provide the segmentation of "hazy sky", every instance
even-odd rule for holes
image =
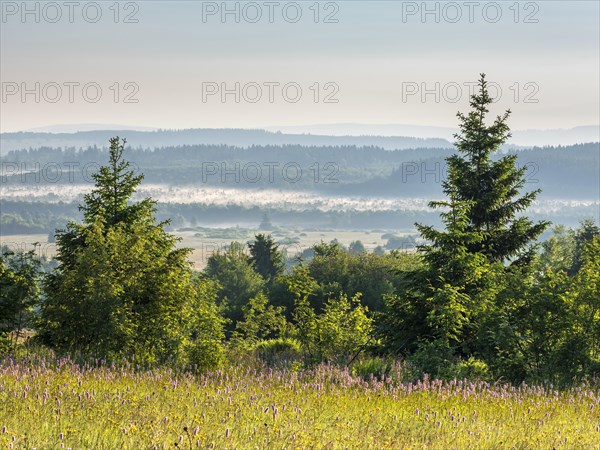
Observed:
[[[468,110],[469,85],[484,71],[502,92],[493,114],[510,107],[514,112],[510,124],[514,129],[559,128],[598,124],[600,97],[599,1],[476,2],[426,2],[374,1],[226,2],[229,13],[222,17],[223,2],[189,2],[28,2],[23,12],[22,2],[2,1],[1,44],[1,132],[14,131],[55,124],[104,123],[169,128],[216,127],[251,127],[329,123],[399,123],[455,127],[457,110]],[[220,95],[223,88],[230,90],[224,98]]]

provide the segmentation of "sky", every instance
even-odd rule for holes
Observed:
[[[194,1],[78,2],[1,2],[0,43],[0,80],[2,85],[0,131],[9,132],[62,124],[117,124],[161,128],[252,128],[342,123],[397,124],[455,127],[457,111],[468,111],[468,96],[481,71],[486,73],[492,95],[499,98],[490,111],[495,115],[511,108],[510,126],[514,129],[557,129],[600,123],[600,1],[475,2],[311,1],[204,2]]]

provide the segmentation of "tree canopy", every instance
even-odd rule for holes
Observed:
[[[56,235],[59,266],[46,280],[47,297],[41,305],[40,339],[61,350],[71,350],[112,358],[135,355],[138,360],[150,362],[187,361],[191,353],[201,359],[194,347],[200,341],[218,356],[223,324],[214,304],[216,292],[209,280],[201,281],[195,276],[187,259],[190,249],[177,248],[177,239],[164,231],[164,223],[157,223],[154,216],[155,202],[149,198],[136,202],[131,199],[144,176],[135,175],[123,157],[125,142],[113,137],[110,141],[109,164],[103,167],[94,175],[95,187],[91,193],[85,196],[81,208],[85,214],[83,223],[69,223],[65,230],[59,230]],[[208,320],[212,335],[203,334],[199,328],[201,323],[205,329]]]

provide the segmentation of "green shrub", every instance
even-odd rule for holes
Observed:
[[[301,343],[295,339],[287,338],[277,338],[260,341],[256,344],[253,349],[256,355],[269,366],[276,367],[296,367],[302,359]]]
[[[487,380],[490,374],[489,373],[488,366],[485,362],[475,358],[471,357],[467,360],[462,360],[457,363],[453,365],[453,370],[457,379],[483,380]]]
[[[353,375],[357,375],[365,379],[369,379],[373,376],[379,379],[384,376],[391,377],[396,367],[396,362],[390,359],[378,357],[366,357],[354,361],[352,365],[351,372]]]

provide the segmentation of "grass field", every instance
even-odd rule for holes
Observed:
[[[25,449],[151,449],[160,448],[261,449],[436,449],[600,449],[600,392],[585,385],[565,391],[526,386],[492,385],[486,383],[425,381],[414,384],[401,384],[386,380],[366,380],[351,375],[345,370],[324,366],[301,372],[267,370],[255,371],[238,367],[204,375],[178,374],[166,369],[143,372],[129,367],[79,366],[68,360],[41,359],[27,362],[3,361],[0,365],[0,448]]]

